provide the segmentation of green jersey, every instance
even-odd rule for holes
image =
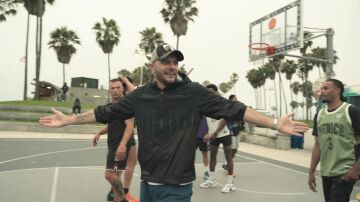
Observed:
[[[320,148],[320,168],[322,176],[337,176],[345,174],[352,167],[355,162],[355,157],[354,144],[355,140],[353,127],[352,126],[350,117],[348,112],[350,104],[344,102],[343,104],[334,111],[328,113],[328,108],[326,107],[320,110],[317,117],[317,125],[318,137]]]

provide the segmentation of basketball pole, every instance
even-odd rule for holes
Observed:
[[[334,61],[334,57],[333,42],[334,30],[331,28],[330,28],[326,30],[326,39],[327,43],[326,54],[327,63],[326,61],[326,78],[328,79],[334,76],[333,65]]]
[[[334,31],[332,28],[328,28],[324,34],[322,34],[304,39],[304,41],[313,40],[311,39],[317,38],[321,36],[326,36],[326,51],[325,58],[327,59],[322,59],[311,57],[309,57],[284,53],[282,55],[286,56],[291,57],[299,58],[307,60],[321,62],[326,64],[326,68],[325,75],[326,79],[332,78],[334,75],[333,67],[334,59],[333,41]],[[277,55],[281,55],[281,52],[280,54],[275,54]],[[276,55],[271,55],[274,56]]]

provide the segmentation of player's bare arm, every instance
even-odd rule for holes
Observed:
[[[245,112],[244,119],[247,122],[262,126],[269,128],[275,129],[282,133],[291,135],[295,135],[302,136],[301,132],[302,133],[306,132],[309,129],[306,124],[301,122],[293,121],[291,117],[295,114],[294,113],[290,113],[281,117],[277,120],[271,118],[264,115],[249,107],[247,107]]]
[[[93,138],[92,140],[93,146],[96,146],[98,142],[98,141],[100,138],[100,136],[107,133],[107,127],[104,127],[104,128],[97,132]]]
[[[311,191],[312,190],[313,192],[317,192],[316,185],[316,179],[315,174],[316,168],[320,160],[320,152],[319,141],[317,137],[315,137],[315,141],[314,146],[312,152],[311,161],[309,170],[308,185]]]
[[[225,119],[221,119],[216,130],[211,134],[210,135],[210,139],[215,139],[220,131],[223,130],[224,126],[225,128],[226,123]]]
[[[50,127],[58,128],[56,127],[63,127],[67,125],[76,125],[81,124],[92,123],[96,121],[95,115],[93,110],[85,112],[81,114],[75,115],[65,115],[61,112],[53,108],[50,109],[53,111],[54,115],[50,116],[42,117],[39,119],[39,123],[43,126]]]
[[[121,140],[117,149],[116,156],[116,158],[120,160],[125,158],[126,154],[126,145],[131,136],[132,134],[133,136],[134,124],[134,118],[129,119],[125,120],[125,125],[126,125],[123,136]]]

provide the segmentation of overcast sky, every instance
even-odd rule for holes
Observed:
[[[66,26],[76,32],[80,38],[82,45],[77,48],[77,52],[72,58],[70,63],[66,68],[66,80],[70,85],[72,77],[87,77],[99,79],[100,85],[107,86],[107,58],[96,42],[94,31],[90,28],[103,17],[115,19],[120,28],[121,34],[119,45],[114,48],[111,58],[112,77],[116,76],[117,71],[123,68],[131,70],[145,62],[145,57],[134,53],[140,41],[140,31],[148,27],[156,27],[157,31],[161,32],[165,41],[175,46],[176,38],[171,31],[170,26],[164,23],[162,16],[159,12],[164,6],[164,0],[134,0],[130,1],[112,0],[57,0],[54,5],[46,7],[46,11],[43,19],[43,42],[40,80],[48,81],[61,87],[62,81],[62,65],[57,60],[55,52],[48,48],[49,33],[60,26]],[[199,17],[194,17],[195,23],[189,22],[187,35],[180,38],[180,49],[186,58],[183,62],[187,68],[194,68],[189,77],[194,81],[202,82],[208,80],[216,84],[229,80],[230,75],[235,71],[240,77],[235,89],[239,99],[250,105],[254,105],[255,99],[253,90],[245,77],[247,71],[254,67],[248,60],[249,23],[294,1],[292,0],[224,0],[220,1],[208,0],[197,0],[196,6],[199,10]],[[336,0],[304,0],[304,26],[308,27],[325,28],[331,27],[335,30],[334,47],[340,59],[335,66],[336,77],[349,85],[359,84],[360,66],[359,54],[360,40],[360,0],[354,0],[340,1]],[[24,63],[20,61],[25,52],[26,19],[27,15],[26,10],[20,5],[18,14],[14,17],[9,17],[6,23],[0,23],[0,101],[9,100],[21,100],[23,95],[24,75]],[[29,66],[28,81],[30,82],[35,76],[35,17],[31,17],[29,52]],[[314,46],[325,46],[325,36],[314,40]],[[318,73],[315,69],[311,75],[312,80],[318,79]],[[29,85],[28,93],[34,91],[33,86]],[[266,86],[271,86],[272,82],[268,82]]]

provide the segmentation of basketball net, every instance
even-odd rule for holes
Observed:
[[[255,66],[263,66],[265,63],[265,58],[261,59],[260,59],[252,62],[252,65]]]

